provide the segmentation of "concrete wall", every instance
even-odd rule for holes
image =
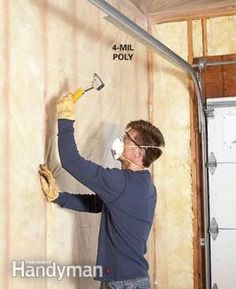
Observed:
[[[192,226],[193,217],[192,204],[191,155],[189,90],[188,86],[189,84],[187,75],[155,53],[153,65],[153,94],[154,104],[153,108],[154,116],[154,124],[160,127],[164,134],[166,141],[166,147],[160,161],[155,164],[154,169],[154,179],[159,191],[159,198],[158,207],[156,215],[157,229],[156,234],[156,250],[152,250],[156,256],[156,280],[157,288],[166,289],[188,289],[193,288],[193,238],[194,234]],[[215,55],[236,53],[236,45],[235,32],[236,16],[220,17],[207,20],[207,37],[208,55]],[[183,22],[169,23],[152,26],[152,34],[175,52],[186,60],[188,60],[188,45],[187,22]],[[196,19],[193,23],[193,53],[195,57],[203,56],[201,21]]]
[[[35,288],[81,288],[85,289],[98,288],[99,284],[90,278],[66,278],[60,282],[54,279],[11,278],[11,260],[52,260],[60,264],[95,265],[98,229],[100,221],[100,215],[73,212],[59,207],[54,204],[47,204],[40,189],[38,170],[39,163],[47,162],[57,179],[61,190],[77,193],[89,193],[87,189],[73,180],[60,166],[57,148],[57,132],[55,116],[55,102],[68,91],[74,91],[80,86],[86,87],[90,85],[93,73],[97,72],[105,82],[105,88],[100,92],[90,92],[79,101],[76,110],[76,138],[80,151],[84,157],[91,159],[105,166],[119,166],[118,162],[113,161],[110,154],[110,146],[114,138],[121,133],[128,121],[141,118],[148,119],[147,89],[147,49],[103,19],[103,14],[94,6],[87,1],[61,0],[36,1],[24,0],[6,1],[0,0],[1,21],[0,34],[0,55],[1,75],[0,80],[1,100],[0,129],[2,144],[0,148],[2,187],[0,197],[0,231],[2,237],[0,243],[1,252],[0,263],[0,287],[8,289]],[[112,61],[113,44],[132,44],[135,50],[134,61]],[[121,9],[145,27],[143,17],[137,9],[126,1]],[[120,5],[119,1],[113,1],[114,4]]]

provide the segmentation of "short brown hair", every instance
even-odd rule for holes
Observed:
[[[133,129],[137,131],[138,133],[135,137],[135,139],[140,146],[150,146],[159,146],[157,147],[159,148],[144,148],[145,150],[145,154],[143,158],[143,164],[145,167],[149,167],[153,161],[154,161],[160,157],[162,153],[162,151],[159,147],[163,147],[165,146],[165,141],[163,136],[160,130],[149,122],[144,120],[138,120],[134,121],[131,121],[131,122],[127,124],[126,129],[132,128]]]

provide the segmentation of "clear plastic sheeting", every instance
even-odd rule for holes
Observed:
[[[81,87],[87,87],[94,72],[98,72],[105,84],[103,91],[90,91],[77,102],[75,129],[78,148],[83,156],[105,166],[120,166],[111,158],[110,147],[113,139],[122,132],[127,122],[142,118],[148,120],[147,49],[140,44],[105,21],[95,7],[83,0],[77,1],[34,1],[24,0],[22,1],[0,1],[0,10],[2,22],[0,30],[1,98],[0,131],[2,140],[0,149],[2,190],[0,196],[0,207],[1,211],[0,224],[1,239],[0,246],[2,253],[0,259],[0,287],[8,289],[35,288],[81,288],[85,289],[98,288],[100,284],[91,278],[65,278],[60,281],[55,278],[12,278],[12,260],[23,260],[33,262],[55,261],[59,265],[95,265],[100,214],[77,213],[46,202],[40,188],[38,173],[38,164],[46,162],[52,170],[61,190],[73,193],[91,193],[61,168],[57,148],[57,125],[55,117],[55,104],[60,97]],[[135,48],[133,61],[112,61],[114,44],[130,44]],[[138,17],[141,25],[145,25],[145,21],[141,19],[139,11],[127,4],[122,6],[131,17]]]

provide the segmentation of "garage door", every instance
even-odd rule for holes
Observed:
[[[209,190],[209,219],[210,249],[211,271],[211,288],[216,289],[236,289],[236,97],[230,98],[207,99],[208,111],[207,123],[208,149],[208,164]]]

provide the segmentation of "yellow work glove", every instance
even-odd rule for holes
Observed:
[[[70,92],[67,96],[65,96],[60,100],[59,101],[56,106],[57,118],[58,119],[64,119],[75,120],[74,109],[75,105],[74,103],[73,96]]]
[[[41,188],[47,199],[50,202],[56,199],[59,195],[59,190],[56,183],[55,179],[52,174],[52,173],[48,167],[46,166],[48,165],[42,165],[40,164],[39,168],[40,168],[38,172],[39,172],[41,187]]]
[[[75,103],[85,92],[83,88],[79,88],[73,95],[73,99]]]

